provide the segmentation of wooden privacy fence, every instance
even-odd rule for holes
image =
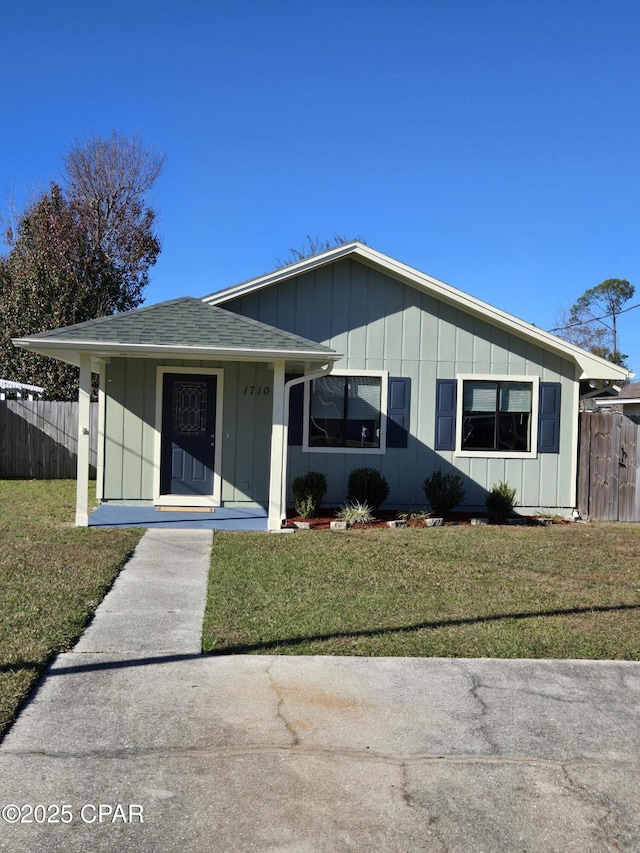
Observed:
[[[0,402],[0,478],[48,479],[75,479],[77,471],[78,402],[69,402],[12,400]],[[90,476],[95,477],[97,460],[98,404],[92,402],[90,424]]]
[[[583,517],[593,520],[622,521],[640,521],[640,416],[609,412],[585,412],[580,414],[580,441],[578,467],[578,510]]]

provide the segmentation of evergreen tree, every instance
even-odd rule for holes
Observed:
[[[56,183],[23,213],[14,229],[8,232],[9,255],[0,259],[0,310],[4,319],[0,343],[0,374],[4,378],[44,387],[48,399],[76,399],[78,369],[52,360],[13,347],[11,339],[135,308],[142,302],[151,267],[160,251],[160,243],[154,231],[155,211],[145,204],[144,195],[153,185],[162,168],[162,158],[146,150],[138,138],[127,139],[115,133],[107,139],[94,137],[82,146],[76,144],[64,159],[67,172],[66,192]]]

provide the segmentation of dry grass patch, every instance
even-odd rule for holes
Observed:
[[[318,532],[280,536],[253,534],[215,534],[203,643],[205,652],[230,652],[527,658],[536,657],[640,660],[640,527],[631,525],[575,525],[544,528],[458,526],[429,529],[379,530],[333,534]]]

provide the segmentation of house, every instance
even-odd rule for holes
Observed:
[[[16,399],[21,399],[25,398],[29,400],[42,399],[45,389],[41,387],[10,380],[0,379],[0,401],[6,400],[8,395],[12,397],[15,395]]]
[[[627,415],[640,415],[640,382],[626,384],[616,396],[599,397],[594,401],[598,407],[620,411]]]
[[[417,506],[425,503],[421,483],[436,468],[460,473],[467,489],[466,509],[482,509],[487,491],[500,480],[515,486],[520,512],[548,509],[563,513],[575,507],[580,383],[590,380],[616,382],[626,379],[627,371],[356,241],[200,299],[183,298],[15,340],[15,345],[80,366],[80,435],[87,429],[91,371],[100,374],[100,425],[97,492],[100,501],[181,506],[267,506],[270,529],[280,529],[293,478],[311,469],[326,473],[329,485],[327,503],[339,504],[344,500],[348,474],[354,467],[378,467],[390,484],[389,506]],[[87,524],[87,438],[80,443],[76,524]]]

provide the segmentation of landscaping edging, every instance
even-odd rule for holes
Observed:
[[[491,524],[488,517],[457,514],[446,520],[440,517],[428,517],[422,520],[416,519],[397,519],[397,513],[389,511],[381,511],[372,524],[352,524],[337,518],[333,515],[326,515],[304,519],[297,516],[290,517],[284,530],[297,531],[304,531],[313,530],[318,531],[329,530],[342,531],[352,529],[401,529],[410,527],[424,529],[435,527],[463,525],[482,526],[550,526],[554,524],[571,524],[575,521],[566,519],[559,520],[546,517],[530,516],[516,516],[509,519],[502,525]]]

